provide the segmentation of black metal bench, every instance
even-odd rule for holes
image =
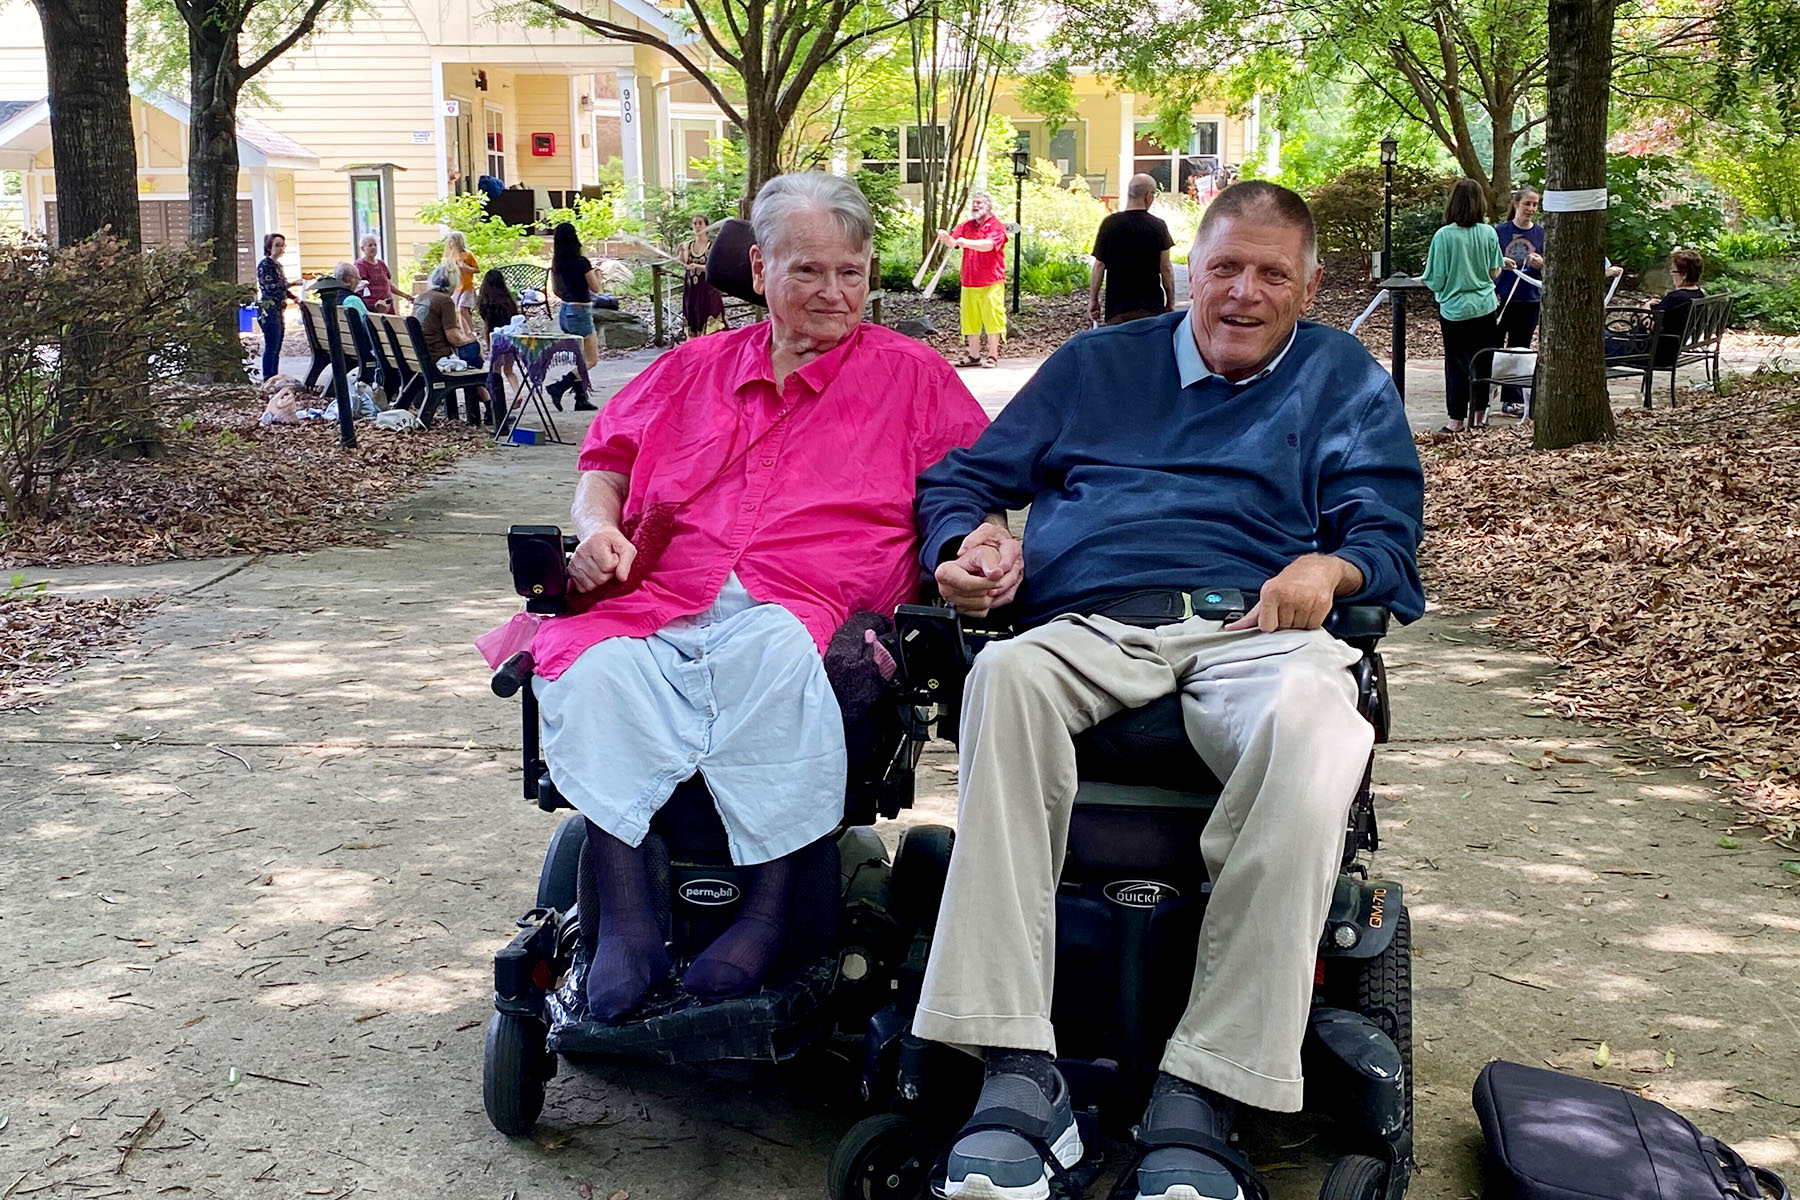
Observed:
[[[1668,310],[1613,306],[1605,310],[1606,374],[1609,379],[1640,377],[1644,408],[1652,408],[1655,373],[1668,372],[1671,404],[1675,403],[1677,370],[1681,367],[1698,363],[1703,367],[1707,386],[1718,386],[1723,335],[1728,325],[1732,296],[1718,295],[1698,298],[1685,310],[1686,321],[1679,331],[1668,331]]]

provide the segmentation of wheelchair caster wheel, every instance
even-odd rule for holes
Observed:
[[[487,1026],[483,1068],[483,1103],[493,1127],[509,1137],[528,1134],[544,1107],[546,1081],[554,1073],[554,1058],[546,1048],[544,1031],[536,1021],[511,1013],[495,1012]]]
[[[850,1129],[837,1146],[830,1163],[828,1184],[830,1200],[918,1200],[926,1195],[927,1177],[933,1163],[933,1152],[921,1127],[914,1120],[898,1114],[882,1113],[865,1118]]]
[[[1389,1165],[1379,1159],[1364,1155],[1350,1155],[1336,1160],[1329,1171],[1319,1194],[1319,1200],[1386,1200],[1388,1192]]]

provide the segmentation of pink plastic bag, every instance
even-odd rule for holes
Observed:
[[[544,618],[541,614],[518,612],[506,622],[476,639],[475,644],[492,670],[496,669],[516,652],[529,648],[537,630]]]

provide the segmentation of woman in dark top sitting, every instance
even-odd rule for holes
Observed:
[[[266,380],[279,373],[279,359],[285,332],[285,304],[289,300],[292,286],[287,280],[280,259],[285,251],[285,237],[278,233],[271,233],[265,236],[263,243],[264,254],[257,267],[256,274],[259,292],[258,307],[258,322],[263,337],[262,378]]]
[[[598,339],[594,324],[592,304],[596,289],[596,274],[590,260],[583,255],[579,235],[572,224],[563,221],[553,229],[553,256],[549,274],[551,289],[560,301],[558,323],[563,332],[582,338],[582,361],[571,375],[549,385],[546,390],[557,409],[562,409],[561,396],[573,386],[576,397],[574,407],[578,412],[596,407],[590,402],[586,371],[598,360]]]
[[[1705,295],[1700,283],[1704,269],[1702,257],[1694,250],[1680,249],[1671,256],[1670,265],[1674,287],[1659,300],[1649,303],[1648,309],[1663,312],[1661,335],[1653,357],[1653,369],[1664,369],[1673,364],[1687,326],[1692,304]],[[1642,340],[1609,334],[1605,340],[1605,354],[1609,357],[1643,354]]]

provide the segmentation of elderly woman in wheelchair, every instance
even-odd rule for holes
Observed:
[[[684,780],[700,775],[720,818],[732,864],[746,869],[736,919],[686,965],[679,982],[689,995],[714,1001],[755,990],[779,952],[800,853],[840,826],[847,764],[843,718],[822,658],[834,632],[854,613],[888,614],[917,590],[912,483],[920,471],[985,427],[985,415],[939,355],[901,336],[863,322],[873,227],[867,204],[852,183],[825,174],[778,176],[756,197],[751,268],[769,306],[770,322],[691,341],[663,357],[614,397],[595,421],[580,456],[568,582],[586,611],[545,622],[532,645],[543,754],[557,789],[587,820],[578,878],[583,935],[592,957],[585,984],[588,1015],[605,1021],[629,1014],[671,972],[645,842],[653,818]]]

